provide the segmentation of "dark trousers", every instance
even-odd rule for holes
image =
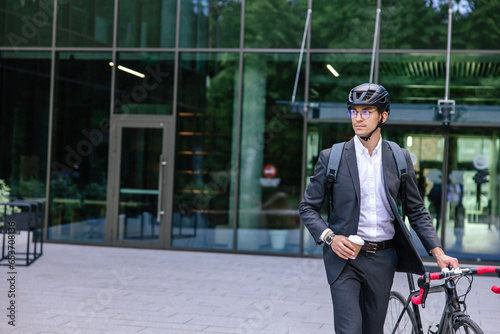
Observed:
[[[350,259],[338,279],[330,286],[334,312],[334,325],[336,334],[383,334],[383,328],[397,261],[397,257],[394,247],[374,253],[368,253],[362,250],[355,260]]]

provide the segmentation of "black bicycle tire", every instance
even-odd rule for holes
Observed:
[[[403,309],[406,302],[405,298],[397,291],[390,291],[390,298],[387,312],[384,324],[384,334],[392,333],[396,322]],[[395,333],[402,334],[410,333],[414,334],[418,333],[418,329],[416,319],[414,314],[410,307],[405,308],[405,315],[401,321],[400,325]],[[405,328],[399,329],[402,323],[403,323]],[[412,325],[408,327],[408,325]]]
[[[484,334],[484,333],[476,322],[474,322],[471,318],[467,317],[456,317],[453,326],[454,331],[452,332],[454,333],[458,333],[458,334],[462,333],[469,334]],[[459,332],[460,329],[465,329],[465,331],[461,331]]]

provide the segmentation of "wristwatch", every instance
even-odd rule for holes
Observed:
[[[333,240],[333,238],[335,235],[335,233],[331,233],[333,234],[329,234],[325,239],[325,243],[329,246],[330,246]]]

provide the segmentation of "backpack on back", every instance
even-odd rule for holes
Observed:
[[[328,162],[327,171],[326,171],[328,183],[330,184],[328,191],[329,202],[328,219],[333,208],[333,185],[337,177],[337,175],[344,148],[345,142],[337,143],[332,146]],[[404,209],[405,205],[406,183],[406,179],[408,176],[408,169],[406,159],[400,146],[395,142],[383,140],[388,143],[390,147],[397,165],[398,173],[398,177],[401,181],[400,196],[403,204],[402,207],[402,213],[403,221],[405,216]]]

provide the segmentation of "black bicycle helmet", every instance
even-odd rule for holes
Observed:
[[[348,109],[354,105],[365,105],[374,106],[378,107],[381,112],[386,111],[390,114],[390,96],[386,89],[382,86],[378,84],[370,83],[365,83],[355,87],[350,91],[347,105]]]
[[[358,105],[362,105],[373,106],[378,107],[381,113],[385,111],[390,115],[390,96],[386,89],[382,86],[378,84],[370,83],[365,83],[355,87],[350,91],[348,99],[347,107],[349,110],[351,106]],[[367,137],[359,137],[365,141],[368,141],[374,132],[384,124],[381,118],[374,130],[369,133]]]

